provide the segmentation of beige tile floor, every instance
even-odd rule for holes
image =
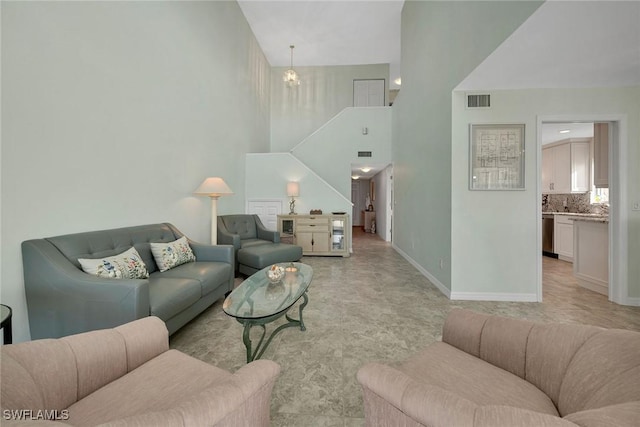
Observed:
[[[360,426],[364,424],[361,391],[355,377],[358,368],[368,361],[397,363],[440,337],[443,321],[452,307],[463,307],[482,312],[525,318],[536,321],[552,321],[593,324],[601,326],[640,330],[640,308],[621,306],[608,302],[606,297],[579,287],[572,277],[571,263],[545,258],[543,264],[544,278],[543,303],[523,303],[450,301],[390,246],[376,236],[354,229],[354,254],[348,258],[306,257],[301,260],[314,268],[314,277],[309,292],[309,303],[304,312],[306,332],[293,328],[286,329],[275,338],[263,357],[281,364],[282,372],[273,390],[271,412],[272,426]],[[245,364],[245,350],[242,340],[242,326],[223,312],[219,301],[171,337],[171,346],[202,360],[233,372]]]

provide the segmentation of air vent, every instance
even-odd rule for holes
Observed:
[[[467,94],[467,108],[490,108],[490,94]]]
[[[359,151],[358,153],[358,157],[372,157],[372,152],[370,151]]]

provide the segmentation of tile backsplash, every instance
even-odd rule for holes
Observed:
[[[562,212],[585,213],[595,213],[608,215],[609,204],[590,204],[590,192],[577,194],[542,194],[542,212]]]

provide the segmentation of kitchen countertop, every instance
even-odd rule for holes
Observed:
[[[575,220],[582,221],[598,222],[607,223],[610,221],[608,215],[589,213],[583,213],[561,212],[542,212],[543,216],[545,215],[560,215],[570,217]]]

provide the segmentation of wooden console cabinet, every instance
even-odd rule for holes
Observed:
[[[338,215],[278,215],[278,231],[283,242],[289,242],[301,246],[303,250],[303,255],[309,256],[315,255],[348,257],[351,244],[351,228],[348,214]]]

